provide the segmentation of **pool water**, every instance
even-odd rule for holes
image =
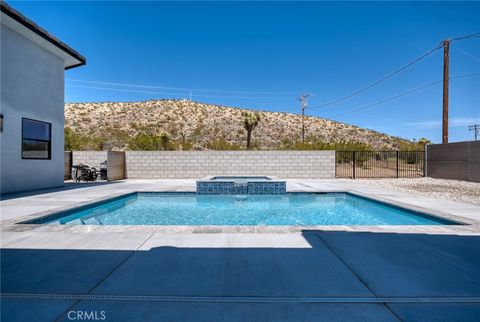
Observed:
[[[438,225],[453,224],[451,222],[350,194],[346,193],[290,193],[279,195],[199,195],[194,193],[135,193],[96,205],[58,214],[29,223],[39,223],[79,225],[249,225],[275,226],[280,225],[296,226],[333,225]]]

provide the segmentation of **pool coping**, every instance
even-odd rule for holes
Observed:
[[[256,176],[246,176],[248,175],[239,176],[215,175],[211,175],[196,180],[196,182],[203,182],[207,181],[209,182],[213,181],[218,182],[228,182],[237,181],[233,178],[237,177],[248,178],[247,180],[238,180],[238,181],[259,182],[272,182],[279,181],[283,182],[287,181],[283,179],[283,180],[275,176],[271,176],[267,175],[263,176],[260,175]],[[222,177],[226,178],[231,177],[230,179],[219,179],[213,180],[213,179],[218,177]],[[267,178],[267,180],[258,179],[254,179],[254,178],[258,178],[261,177]]]
[[[396,200],[374,194],[362,192],[352,189],[340,190],[336,189],[317,191],[287,191],[288,194],[303,193],[347,193],[359,197],[420,213],[428,216],[458,223],[458,225],[380,225],[375,226],[359,225],[352,226],[346,225],[290,226],[236,226],[204,225],[200,226],[172,225],[71,225],[30,224],[21,222],[36,220],[50,216],[54,214],[89,207],[95,204],[126,196],[135,193],[176,193],[195,194],[194,191],[150,191],[132,189],[132,190],[112,194],[85,202],[73,203],[67,207],[60,207],[3,221],[0,225],[0,231],[19,232],[27,231],[42,232],[69,232],[73,233],[92,232],[128,232],[182,234],[189,233],[197,234],[202,233],[299,233],[307,230],[336,231],[340,230],[346,231],[390,232],[413,233],[437,233],[474,234],[480,232],[480,221],[475,220],[446,212]]]

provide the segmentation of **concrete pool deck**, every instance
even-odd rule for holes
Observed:
[[[349,180],[288,180],[288,191],[349,191],[441,214],[471,224],[454,226],[410,226],[344,227],[326,226],[270,231],[259,229],[253,232],[242,233],[209,227],[197,230],[160,230],[144,228],[108,231],[108,227],[73,229],[45,229],[46,225],[14,225],[21,219],[132,191],[194,191],[195,180],[129,180],[110,184],[72,185],[62,189],[10,196],[1,201],[1,261],[2,321],[69,321],[69,312],[88,311],[105,312],[106,321],[425,321],[480,321],[480,207],[357,184]]]
[[[98,232],[203,233],[285,233],[300,232],[307,229],[359,231],[383,231],[404,233],[409,232],[471,234],[475,234],[480,231],[480,206],[435,198],[431,198],[419,195],[356,183],[352,180],[309,180],[303,179],[295,180],[289,179],[287,183],[287,192],[348,192],[422,212],[464,224],[465,225],[401,226],[250,226],[144,226],[60,225],[16,224],[20,222],[46,216],[59,211],[73,208],[86,204],[137,191],[165,191],[192,192],[196,189],[196,180],[126,180],[109,183],[105,182],[91,183],[70,183],[62,188],[6,196],[0,203],[1,211],[0,231],[17,231]]]

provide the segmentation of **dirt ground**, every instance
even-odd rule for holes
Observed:
[[[356,182],[377,186],[381,186],[392,189],[402,191],[451,200],[479,205],[480,205],[480,183],[455,180],[438,179],[430,178],[415,178],[413,179],[366,179],[356,180]]]

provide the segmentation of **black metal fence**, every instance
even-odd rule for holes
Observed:
[[[424,151],[336,151],[336,178],[412,178],[423,177],[425,173],[425,155]]]

